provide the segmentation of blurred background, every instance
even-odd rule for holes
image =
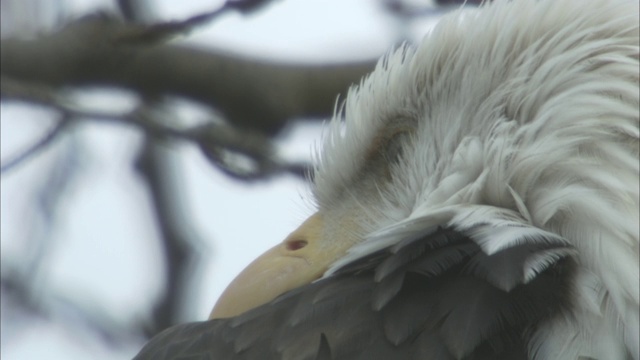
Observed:
[[[130,359],[152,335],[173,324],[205,319],[222,290],[252,259],[281,240],[315,209],[307,185],[311,176],[314,151],[321,143],[322,123],[332,117],[336,102],[374,66],[378,57],[404,42],[416,43],[445,11],[455,8],[465,1],[405,0],[228,0],[1,0],[1,236],[1,359]]]

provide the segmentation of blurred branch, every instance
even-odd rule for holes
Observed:
[[[178,194],[183,190],[176,184],[179,179],[177,174],[171,170],[170,156],[163,156],[162,137],[149,132],[145,137],[144,143],[137,156],[135,166],[145,183],[152,204],[151,209],[155,217],[159,233],[158,242],[163,251],[166,274],[163,278],[165,285],[163,294],[154,304],[151,312],[152,316],[143,328],[145,337],[150,338],[157,333],[179,321],[180,310],[187,301],[187,285],[193,263],[198,254],[195,248],[195,235],[191,228],[189,220],[184,218],[185,210]],[[139,7],[142,2],[134,0],[119,0],[118,3],[123,14],[133,23],[140,23],[144,16],[144,10]],[[157,100],[145,97],[138,112],[142,117],[151,119],[150,123],[159,122],[155,121],[154,115],[160,116],[158,112],[153,112],[161,107]],[[138,4],[137,8],[133,7],[134,3]]]
[[[184,216],[187,212],[183,208],[183,204],[180,200],[182,191],[177,184],[177,179],[162,148],[162,141],[154,136],[147,136],[144,144],[136,161],[136,167],[147,186],[152,204],[151,208],[154,212],[160,235],[159,241],[162,246],[166,269],[165,292],[153,309],[152,323],[145,331],[146,335],[150,337],[160,331],[179,322],[179,311],[188,293],[185,289],[188,281],[192,276],[194,261],[197,254],[194,248],[194,234],[190,222]]]
[[[149,25],[131,25],[127,31],[120,34],[115,40],[124,44],[135,45],[133,44],[147,45],[168,40],[174,37],[187,34],[196,27],[207,23],[212,19],[225,12],[225,8],[221,8],[216,10],[195,16],[182,21],[175,21],[160,23]]]
[[[11,302],[12,308],[19,310],[9,313],[13,316],[33,316],[62,325],[75,331],[79,327],[83,327],[81,333],[85,333],[87,328],[111,345],[120,345],[128,343],[137,335],[139,330],[130,324],[119,321],[107,310],[98,306],[99,302],[87,298],[87,294],[80,298],[76,293],[70,298],[61,294],[48,283],[51,268],[52,254],[57,251],[59,246],[64,246],[55,235],[59,225],[61,216],[71,193],[76,189],[79,171],[82,165],[82,151],[78,148],[79,144],[68,140],[53,162],[44,167],[38,179],[35,191],[29,196],[33,198],[29,203],[33,208],[27,211],[28,216],[23,216],[24,226],[24,233],[20,239],[12,239],[24,244],[22,255],[16,258],[3,257],[0,284],[3,298]]]
[[[181,201],[183,188],[178,185],[179,175],[171,168],[171,157],[164,154],[163,141],[167,138],[161,131],[148,131],[136,162],[136,167],[147,185],[160,234],[159,241],[163,251],[166,266],[165,291],[153,308],[151,321],[145,332],[149,338],[162,330],[180,321],[180,310],[187,304],[189,279],[193,279],[193,269],[198,256],[196,237],[189,220],[183,216],[186,212]],[[227,161],[222,154],[236,151],[250,159],[256,165],[252,172],[243,173],[243,175],[251,173],[259,177],[265,177],[266,171],[271,169],[275,163],[270,141],[262,135],[249,130],[242,134],[232,127],[209,123],[172,135],[187,138],[197,143],[204,154],[226,173],[236,177],[241,171],[234,166],[238,161]],[[179,23],[163,24],[146,28],[152,33],[173,32],[191,28],[211,19],[229,9],[232,2],[227,1],[221,10],[201,15]],[[137,113],[145,124],[163,124],[167,123],[161,103],[148,97],[143,97],[143,103]],[[130,22],[139,23],[144,17],[143,9],[133,7],[134,0],[119,0],[118,5]],[[236,1],[235,4],[249,4],[247,10],[267,1],[251,1]]]
[[[41,105],[54,106],[62,102],[62,98],[58,95],[53,87],[42,84],[28,83],[18,81],[6,76],[2,76],[0,79],[0,94],[3,100],[15,100],[28,102]]]
[[[222,6],[216,9],[196,15],[180,21],[170,21],[146,25],[132,25],[129,31],[120,40],[127,43],[134,44],[147,44],[167,40],[173,37],[187,34],[196,28],[207,24],[211,21],[232,10],[238,10],[245,13],[254,11],[259,8],[272,1],[270,0],[227,0]],[[140,0],[118,0],[117,2],[122,13],[126,19],[135,23],[141,23],[137,19],[142,17],[144,10],[140,10]]]
[[[137,109],[127,113],[115,113],[86,110],[64,101],[52,89],[45,86],[20,83],[4,77],[0,87],[0,92],[5,100],[18,100],[49,107],[61,113],[62,117],[79,121],[104,121],[123,124],[136,127],[151,135],[190,142],[199,147],[210,161],[227,174],[236,178],[246,180],[261,180],[280,173],[288,173],[301,177],[308,176],[311,167],[307,164],[292,164],[284,162],[277,158],[271,142],[268,137],[260,133],[248,130],[242,131],[228,125],[212,122],[188,128],[184,128],[168,125],[169,121],[157,121],[162,116],[148,116],[149,112]],[[28,156],[49,144],[63,130],[56,127],[49,136],[34,144],[31,151],[24,155]],[[237,166],[237,159],[245,158],[244,163],[248,165],[243,168]],[[3,171],[15,165],[10,163],[2,166]],[[64,127],[68,121],[62,121],[59,126]],[[21,158],[10,161],[21,161]]]
[[[329,116],[339,95],[373,68],[374,60],[349,64],[321,65],[280,64],[212,50],[206,51],[163,42],[168,38],[186,33],[209,22],[230,9],[246,12],[255,10],[271,0],[228,0],[223,8],[197,15],[182,21],[143,25],[135,22],[135,10],[126,8],[136,1],[119,0],[123,13],[129,12],[126,23],[105,15],[87,16],[71,23],[57,31],[33,40],[0,39],[1,83],[0,89],[2,101],[17,100],[48,107],[58,112],[60,119],[53,129],[22,152],[1,165],[0,172],[8,171],[25,162],[53,143],[63,133],[82,121],[102,121],[133,126],[143,131],[146,139],[136,165],[147,186],[160,235],[161,248],[164,252],[166,271],[165,293],[154,308],[152,323],[148,326],[139,321],[127,324],[116,321],[108,311],[91,305],[90,301],[63,298],[43,284],[49,252],[42,251],[50,245],[64,189],[68,190],[75,164],[54,163],[46,182],[41,185],[36,202],[39,216],[34,217],[31,238],[37,253],[33,258],[37,266],[16,261],[4,266],[0,282],[3,294],[26,313],[68,324],[81,325],[93,330],[109,343],[120,344],[134,337],[142,327],[148,336],[179,321],[180,312],[186,302],[188,280],[193,278],[192,270],[199,255],[197,237],[181,203],[182,191],[178,183],[179,179],[163,147],[168,140],[186,141],[199,147],[209,160],[225,173],[238,179],[249,180],[264,179],[283,172],[305,177],[309,170],[308,165],[285,163],[278,158],[269,137],[295,118]],[[79,86],[114,86],[134,90],[143,99],[161,99],[163,95],[172,95],[197,101],[216,109],[226,122],[212,121],[200,126],[180,127],[160,112],[154,113],[159,104],[143,104],[133,111],[116,113],[92,110],[71,103],[61,90]]]
[[[4,162],[0,165],[0,173],[5,173],[8,171],[25,162],[43,150],[55,140],[63,132],[70,120],[67,116],[63,116],[51,130],[40,139],[38,140],[25,150],[17,155],[16,155],[11,159]]]
[[[231,124],[268,133],[277,132],[292,118],[330,116],[338,93],[346,93],[347,88],[373,69],[374,60],[347,64],[320,65],[281,64],[217,51],[206,51],[173,44],[133,44],[124,40],[141,31],[140,25],[123,23],[103,15],[95,15],[81,18],[56,32],[34,40],[2,39],[0,45],[2,66],[0,75],[19,81],[37,83],[55,87],[63,86],[106,85],[128,88],[147,96],[170,94],[195,100],[216,108]]]

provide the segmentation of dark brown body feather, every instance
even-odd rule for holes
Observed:
[[[329,359],[341,360],[410,359],[498,359],[513,360],[529,358],[529,339],[540,323],[564,312],[570,307],[570,286],[574,262],[568,255],[566,245],[555,240],[538,239],[511,247],[489,256],[465,235],[450,229],[432,228],[389,248],[366,257],[344,267],[331,276],[286,293],[273,301],[234,318],[213,320],[176,326],[168,329],[150,341],[134,359],[175,360],[295,359],[300,360]],[[525,284],[523,270],[527,261],[539,253],[557,252],[560,256],[532,280]]]

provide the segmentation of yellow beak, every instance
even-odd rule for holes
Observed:
[[[344,246],[333,242],[326,244],[323,240],[323,221],[320,213],[315,213],[281,243],[272,248],[256,259],[235,278],[225,290],[211,312],[210,319],[232,317],[271,301],[279,295],[320,278],[330,265],[345,252]]]

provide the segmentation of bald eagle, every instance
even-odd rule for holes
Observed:
[[[639,137],[639,12],[637,0],[515,0],[497,1],[474,10],[455,12],[443,18],[416,49],[405,45],[381,60],[372,74],[350,92],[331,123],[317,156],[312,189],[318,210],[281,243],[257,259],[234,280],[213,309],[210,320],[171,327],[151,340],[135,359],[561,359],[639,359]]]

